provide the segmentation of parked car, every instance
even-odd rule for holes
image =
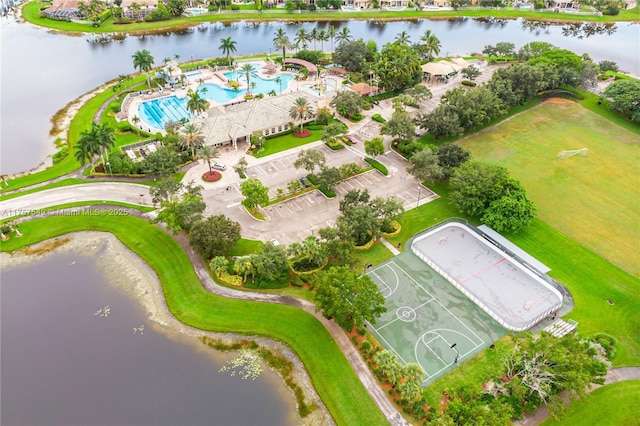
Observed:
[[[312,185],[306,177],[300,177],[299,180],[301,184],[305,187],[309,187]]]
[[[217,170],[222,171],[226,170],[226,165],[221,163],[214,163],[212,166],[213,169]]]
[[[357,141],[353,136],[348,134],[348,135],[344,136],[353,144],[355,144]]]

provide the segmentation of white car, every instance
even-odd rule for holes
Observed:
[[[212,166],[213,169],[217,170],[222,171],[226,170],[226,165],[224,164],[218,163],[214,163]]]

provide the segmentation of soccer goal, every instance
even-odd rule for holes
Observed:
[[[588,148],[581,148],[583,149],[573,150],[562,151],[556,156],[561,159],[563,159],[562,160],[578,154],[582,156],[586,156],[588,152]]]

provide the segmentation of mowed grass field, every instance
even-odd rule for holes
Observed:
[[[640,275],[640,136],[615,124],[571,101],[552,100],[483,132],[471,136],[458,143],[469,150],[476,159],[508,167],[511,175],[521,181],[537,208],[539,218],[635,276]],[[556,156],[560,151],[588,148],[587,156],[578,155],[562,160]]]

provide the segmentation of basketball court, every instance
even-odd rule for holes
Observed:
[[[539,280],[522,265],[481,236],[480,232],[459,224],[448,223],[436,227],[416,236],[409,242],[411,249],[367,271],[385,298],[386,311],[369,329],[382,345],[396,354],[402,363],[418,363],[427,375],[423,385],[427,385],[490,345],[513,329],[544,317],[562,304],[562,296]]]

